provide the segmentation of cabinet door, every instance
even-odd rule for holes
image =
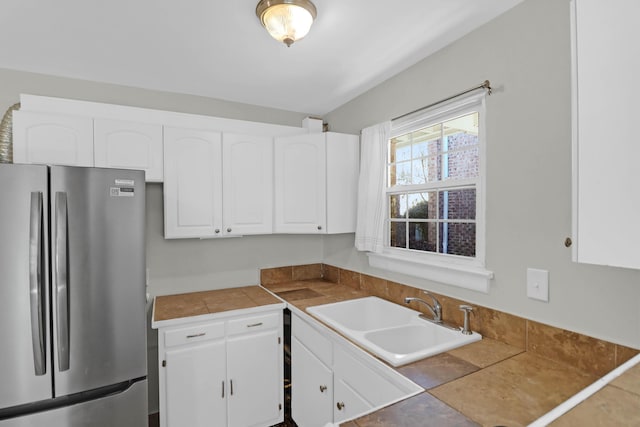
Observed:
[[[163,416],[167,423],[162,427],[175,427],[224,426],[227,422],[226,405],[227,390],[225,390],[225,369],[226,357],[224,341],[220,340],[166,351],[165,355],[166,365],[165,369],[166,381],[166,412]]]
[[[93,166],[94,159],[93,152],[93,122],[91,118],[24,111],[17,110],[13,114],[13,147],[15,163],[29,163],[80,166]]]
[[[165,170],[164,189],[165,238],[210,237],[220,235],[222,224],[222,207],[221,134],[213,131],[200,131],[166,127],[164,131],[164,166]]]
[[[267,427],[282,422],[284,417],[283,398],[283,367],[281,335],[279,330],[271,330],[260,333],[239,336],[227,339],[227,350],[228,354],[227,375],[229,385],[228,408],[228,427]]]
[[[163,178],[163,158],[162,125],[157,125],[123,121],[118,120],[94,119],[94,150],[95,166],[99,167],[146,170],[146,181],[153,182],[161,182]]]
[[[359,137],[354,135],[326,132],[326,141],[327,199],[326,203],[327,217],[327,233],[354,233],[356,229],[356,223],[359,168]]]
[[[224,133],[223,138],[223,234],[266,234],[272,232],[273,216],[273,141],[271,137],[265,137]]]
[[[341,378],[337,376],[334,376],[334,400],[335,404],[333,409],[334,423],[339,423],[346,420],[351,419],[364,414],[370,411],[372,407],[357,391],[352,388]]]
[[[324,233],[326,228],[326,167],[325,134],[304,134],[293,136],[275,138],[275,210],[274,233]]]
[[[333,378],[332,371],[327,367],[306,347],[296,337],[291,338],[291,352],[292,364],[291,368],[292,382],[291,410],[293,419],[299,427],[321,427],[333,421],[332,405],[333,401]]]
[[[640,105],[635,95],[640,64],[640,46],[638,39],[637,17],[640,12],[640,2],[624,1],[574,0],[572,4],[574,13],[572,37],[573,57],[573,184],[573,232],[574,236],[573,259],[578,262],[640,269],[640,234],[638,184],[640,176],[637,160],[640,156],[635,120],[640,114]]]

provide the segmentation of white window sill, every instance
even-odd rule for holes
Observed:
[[[368,252],[369,266],[385,270],[404,274],[485,293],[489,292],[490,281],[494,277],[493,272],[486,269],[475,261],[437,256],[429,256],[428,254],[400,253],[388,251],[381,253]]]

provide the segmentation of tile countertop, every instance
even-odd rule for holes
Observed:
[[[152,327],[155,328],[202,320],[210,320],[228,315],[230,311],[234,311],[233,315],[262,310],[270,310],[286,307],[283,302],[259,286],[244,287],[162,296],[155,297],[152,318]]]
[[[568,365],[556,362],[493,339],[484,338],[478,342],[400,367],[396,370],[423,387],[425,392],[342,425],[348,427],[401,426],[524,426],[534,421],[598,379],[597,377]],[[556,421],[557,425],[640,425],[640,364]],[[294,307],[306,313],[308,307],[368,296],[367,292],[324,280],[307,280],[262,285]],[[609,415],[604,424],[597,424],[598,412]]]

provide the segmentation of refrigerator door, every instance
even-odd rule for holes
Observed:
[[[48,225],[47,170],[45,166],[0,164],[0,409],[52,397],[52,387],[48,307],[49,301],[47,259]]]
[[[50,172],[51,249],[54,383],[56,397],[98,388],[130,379],[146,376],[145,253],[144,241],[145,183],[144,171],[52,166]]]

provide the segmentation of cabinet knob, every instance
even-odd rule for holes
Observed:
[[[318,225],[317,228],[318,230],[322,230],[322,226],[320,225]]]
[[[217,234],[221,233],[220,232],[220,229],[216,229],[213,231]]]
[[[233,229],[229,227],[228,229],[227,227],[227,232],[231,232],[232,230]]]
[[[338,410],[342,410],[345,406],[346,405],[342,402],[337,402],[336,406]]]
[[[327,386],[325,385],[320,385],[320,387],[319,388],[321,393],[326,391],[327,390]]]

